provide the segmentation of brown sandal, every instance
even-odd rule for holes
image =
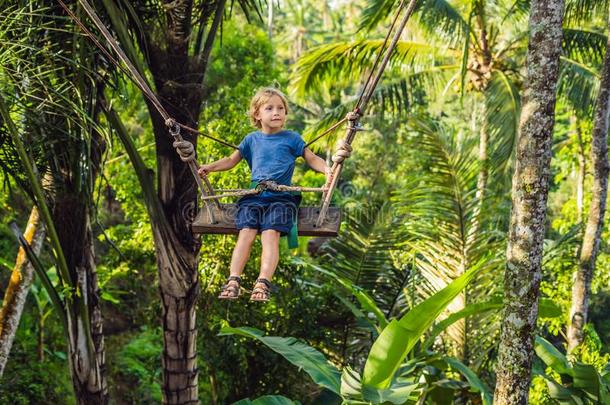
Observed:
[[[262,278],[258,278],[255,284],[263,284],[263,287],[254,287],[251,294],[250,301],[259,302],[266,302],[270,300],[271,294],[271,290],[273,286],[269,280]],[[254,298],[257,294],[262,294],[262,298]]]
[[[231,300],[235,300],[239,298],[241,291],[241,276],[228,276],[226,283],[222,287],[220,295],[217,297],[220,299]],[[236,281],[237,285],[228,284],[232,281]],[[226,292],[225,296],[223,294]]]

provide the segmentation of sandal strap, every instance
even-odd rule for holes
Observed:
[[[227,282],[231,281],[235,281],[239,284],[241,284],[241,277],[239,276],[230,276],[227,278]]]
[[[270,290],[267,289],[262,287],[256,287],[252,289],[252,294],[263,294],[267,296],[271,295],[270,294]]]
[[[265,285],[266,289],[271,290],[273,286],[273,284],[268,280],[264,278],[258,278],[256,281],[256,283],[260,283],[264,285]],[[262,287],[257,287],[260,288]]]

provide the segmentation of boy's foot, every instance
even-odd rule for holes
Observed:
[[[237,276],[229,276],[226,283],[222,287],[221,294],[217,297],[220,299],[234,300],[240,297],[241,290],[240,286],[241,282],[241,277]]]
[[[272,285],[270,281],[266,279],[262,278],[258,278],[251,294],[250,301],[265,302],[269,301],[271,295],[271,291]]]

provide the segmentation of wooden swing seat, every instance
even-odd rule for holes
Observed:
[[[327,212],[325,221],[318,227],[316,224],[320,211],[320,207],[300,207],[298,210],[298,236],[337,237],[341,221],[341,213],[340,208],[330,206]],[[198,215],[192,224],[192,232],[195,234],[239,234],[235,224],[235,216],[237,212],[237,204],[221,204],[221,208],[214,206],[211,207],[215,222],[210,221],[208,210],[202,206]]]

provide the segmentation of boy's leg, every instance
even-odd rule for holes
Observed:
[[[236,244],[232,256],[230,268],[230,276],[241,276],[241,275],[248,260],[252,245],[257,235],[258,229],[244,228],[240,230]],[[236,281],[232,280],[227,283],[230,286],[238,287],[238,283]],[[225,289],[221,294],[221,296],[228,296],[229,292]]]
[[[279,248],[280,232],[272,229],[262,231],[261,236],[262,246],[261,267],[259,277],[271,281],[279,261]],[[252,298],[257,299],[263,299],[263,293],[258,293],[253,295]],[[263,288],[266,286],[262,283],[258,283],[254,286]]]

